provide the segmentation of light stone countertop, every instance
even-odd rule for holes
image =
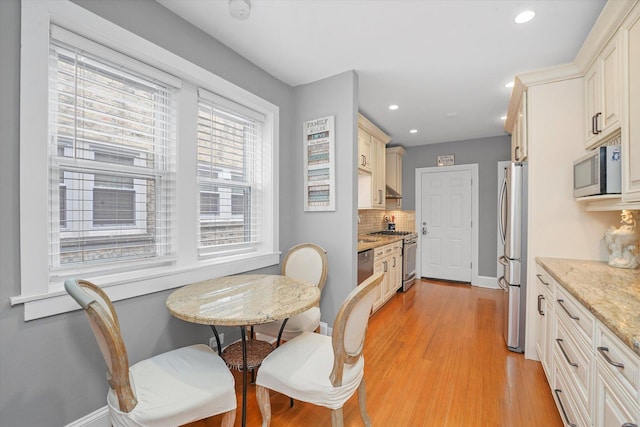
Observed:
[[[590,311],[606,326],[631,349],[640,356],[640,269],[625,269],[610,267],[606,262],[581,260],[546,258],[536,258],[537,263],[541,265],[553,278]]]
[[[318,304],[320,297],[320,291],[318,287],[310,283],[298,281],[289,277],[277,275],[236,275],[202,281],[182,287],[171,293],[166,302],[166,306],[173,316],[192,323],[222,326],[249,326],[286,318],[302,312]]]
[[[381,235],[359,234],[358,239],[357,249],[358,253],[367,250],[382,246],[398,241],[403,240],[404,236],[400,235]],[[361,242],[361,240],[366,240],[366,242]]]

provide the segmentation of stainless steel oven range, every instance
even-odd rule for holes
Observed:
[[[388,230],[369,233],[371,235],[398,235],[403,236],[403,249],[402,253],[403,263],[403,268],[402,272],[403,276],[401,291],[405,292],[414,284],[416,276],[416,260],[417,238],[417,233],[408,231]]]

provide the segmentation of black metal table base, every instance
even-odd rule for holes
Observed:
[[[242,391],[242,427],[246,427],[246,416],[247,394],[248,381],[247,374],[248,376],[247,359],[247,347],[246,326],[240,326],[241,333],[242,351],[242,374],[243,378]],[[218,353],[222,357],[222,352],[220,339],[216,328],[214,325],[210,325],[215,337]],[[284,319],[279,331],[276,344],[276,347],[280,345],[281,337],[288,319]]]

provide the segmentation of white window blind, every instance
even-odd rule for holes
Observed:
[[[91,52],[52,38],[49,56],[49,145],[50,173],[49,232],[50,277],[64,277],[81,268],[83,272],[121,269],[127,263],[168,261],[173,256],[172,237],[175,179],[175,125],[176,111],[173,86],[137,71],[149,67],[117,53],[99,56]],[[122,58],[121,63],[103,57]],[[99,49],[103,53],[109,50],[103,46]]]
[[[260,236],[262,200],[262,129],[265,118],[262,114],[200,89],[199,93],[198,108],[198,133],[197,178],[199,194],[199,217],[198,254],[202,257],[219,256],[252,251],[259,242]]]

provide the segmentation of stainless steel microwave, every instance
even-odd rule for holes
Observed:
[[[609,194],[621,194],[621,145],[602,146],[573,162],[573,193],[574,197],[579,197]]]

